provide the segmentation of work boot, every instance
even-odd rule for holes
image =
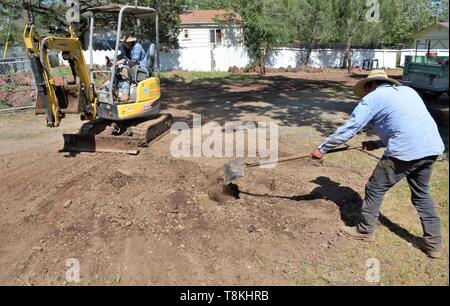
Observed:
[[[426,243],[425,239],[421,238],[423,239],[419,239],[418,248],[431,258],[433,259],[437,259],[442,257],[442,250],[441,248],[437,248],[431,247]]]
[[[357,227],[349,227],[344,225],[340,227],[340,232],[346,237],[351,239],[360,240],[368,242],[374,242],[375,240],[375,235],[373,234],[367,234],[358,232]]]

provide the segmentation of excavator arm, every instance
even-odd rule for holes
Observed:
[[[52,127],[58,127],[65,113],[73,112],[82,114],[87,119],[92,121],[96,118],[97,112],[96,96],[94,90],[94,85],[90,77],[89,70],[84,58],[81,44],[75,32],[74,28],[70,26],[64,37],[60,36],[53,36],[43,37],[38,34],[33,23],[26,24],[23,34],[23,38],[28,54],[37,89],[38,99],[36,113],[40,113],[39,110],[41,107],[46,115],[47,126]],[[52,50],[62,52],[63,59],[68,61],[70,65],[74,79],[72,82],[65,80],[61,81],[54,78],[51,73],[51,67],[48,52]],[[69,98],[77,105],[69,107]]]

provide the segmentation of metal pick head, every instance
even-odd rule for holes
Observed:
[[[244,171],[244,165],[243,160],[242,158],[238,158],[232,162],[224,165],[224,185],[227,185],[237,179],[245,176]]]

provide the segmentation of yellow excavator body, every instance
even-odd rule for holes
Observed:
[[[157,114],[160,109],[160,105],[159,100],[161,96],[160,83],[159,77],[151,77],[138,83],[136,87],[136,101],[128,103],[115,103],[112,105],[105,103],[100,103],[101,110],[99,113],[100,118],[111,120],[122,121],[146,117]]]
[[[45,37],[41,36],[36,32],[34,25],[32,21],[24,27],[23,38],[27,50],[36,84],[37,92],[36,114],[45,114],[48,127],[58,127],[66,114],[71,113],[81,114],[81,120],[89,120],[81,128],[78,134],[63,134],[65,142],[62,151],[67,152],[123,152],[136,155],[139,151],[139,147],[146,146],[149,142],[168,130],[172,123],[172,116],[168,114],[161,114],[161,94],[159,72],[159,59],[155,67],[143,67],[140,78],[129,78],[130,83],[135,91],[134,95],[125,100],[119,96],[118,91],[119,68],[114,64],[110,71],[98,71],[102,73],[113,75],[106,90],[96,86],[92,61],[92,56],[89,67],[86,63],[81,43],[72,25],[66,30],[60,31],[59,35]],[[152,14],[157,15],[156,10],[149,8],[115,4],[103,7],[93,8],[93,12],[106,13],[117,13],[119,17],[119,25],[117,37],[119,37],[122,14],[128,11],[135,16],[148,16]],[[52,66],[49,57],[49,51],[61,52],[63,59],[69,62],[73,77],[56,78],[52,76]],[[114,60],[118,57],[118,47],[117,43]],[[92,55],[92,44],[89,49]],[[92,42],[92,29],[90,38]]]

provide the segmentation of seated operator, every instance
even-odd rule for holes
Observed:
[[[116,65],[126,65],[130,67],[130,68],[136,65],[138,65],[143,68],[147,68],[147,60],[146,53],[143,48],[141,44],[137,42],[137,38],[131,33],[127,33],[121,41],[122,43],[120,47],[120,54],[118,55]]]
[[[118,70],[118,94],[117,94],[119,101],[128,101],[130,97],[131,76],[135,75],[137,67],[139,67],[140,71],[145,71],[148,75],[147,60],[147,56],[141,44],[137,42],[137,38],[131,33],[127,33],[120,41],[121,41],[120,51],[117,56],[116,65],[120,66]],[[111,67],[113,62],[106,56],[107,66]]]

